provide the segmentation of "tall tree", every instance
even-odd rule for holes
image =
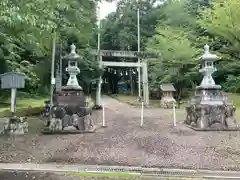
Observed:
[[[149,70],[150,74],[149,76],[152,87],[157,86],[162,83],[172,83],[176,86],[178,96],[177,99],[180,100],[184,95],[188,95],[184,92],[188,88],[192,88],[196,82],[198,73],[197,68],[198,70],[198,63],[196,60],[196,58],[199,53],[197,49],[192,46],[192,42],[188,38],[192,35],[183,29],[179,29],[173,28],[169,26],[165,26],[159,25],[156,29],[156,34],[151,38],[149,40],[147,49],[150,51],[159,51],[161,48],[161,57],[157,59],[152,59],[149,64],[150,65]]]
[[[240,14],[239,10],[240,6],[240,2],[237,0],[233,0],[229,1],[217,1],[212,3],[212,9],[207,9],[202,12],[202,18],[198,21],[201,26],[214,38],[215,44],[219,50],[223,59],[219,67],[218,80],[223,83],[223,86],[226,90],[236,92],[240,92],[240,84],[235,82],[240,76],[240,70],[239,72],[240,65],[239,61],[240,57],[240,49],[239,51],[240,43],[240,23],[238,19]]]
[[[57,43],[61,43],[67,45],[74,42],[78,48],[87,48],[90,40],[92,39],[96,26],[96,19],[97,21],[96,13],[97,1],[87,0],[53,0],[49,1],[45,0],[20,0],[16,1],[8,0],[2,0],[0,3],[0,21],[2,25],[0,28],[0,62],[1,72],[5,72],[11,70],[24,72],[27,76],[27,90],[34,90],[41,89],[42,86],[49,84],[50,72],[51,48],[52,34],[54,30],[57,35]]]
[[[112,13],[108,16],[102,22],[102,32],[101,49],[125,50],[129,50],[138,51],[138,42],[137,31],[138,33],[137,24],[137,9],[140,8],[140,18],[141,46],[141,50],[145,50],[147,39],[153,35],[156,25],[163,14],[161,10],[162,6],[155,6],[155,0],[150,1],[142,0],[137,1],[127,0],[120,0],[117,4],[117,8],[116,12]],[[107,74],[111,77],[113,86],[111,87],[115,92],[118,81],[121,77],[114,75],[114,70],[112,74],[113,75]],[[103,60],[121,61],[123,59],[115,58],[106,58]],[[124,59],[126,61],[137,61],[132,59]]]

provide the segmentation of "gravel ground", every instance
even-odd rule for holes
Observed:
[[[65,135],[37,135],[29,134],[23,137],[9,138],[0,138],[0,162],[30,162],[45,163],[49,162],[68,163],[108,165],[124,165],[135,166],[158,167],[181,168],[189,168],[233,170],[240,170],[240,132],[196,132],[179,123],[176,128],[172,127],[170,117],[171,110],[147,109],[145,112],[144,127],[140,128],[140,110],[119,102],[106,96],[104,99],[106,106],[106,122],[108,127],[104,129],[99,129],[95,134]],[[93,115],[97,123],[101,124],[101,112],[99,111]]]

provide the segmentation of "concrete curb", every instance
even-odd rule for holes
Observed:
[[[179,177],[204,178],[227,179],[240,179],[240,172],[236,171],[219,171],[205,170],[183,169],[179,169],[157,168],[145,168],[139,167],[117,166],[108,166],[88,165],[66,164],[41,164],[27,163],[23,164],[13,163],[12,164],[8,163],[0,163],[0,170],[5,171],[15,170],[22,171],[55,172],[92,172],[96,173],[113,172],[122,172],[132,174],[138,174],[143,176],[162,177]]]

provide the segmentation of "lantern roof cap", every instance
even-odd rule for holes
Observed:
[[[221,58],[216,55],[210,53],[210,49],[209,45],[206,44],[204,47],[204,54],[199,58],[201,62],[202,61],[214,61],[221,60],[219,59]]]
[[[80,55],[76,53],[76,46],[73,44],[70,46],[71,50],[69,54],[63,57],[63,59],[74,60],[80,59],[82,57]]]

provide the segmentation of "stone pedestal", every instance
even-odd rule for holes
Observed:
[[[160,107],[166,109],[172,109],[173,108],[173,104],[177,103],[176,102],[175,99],[171,98],[162,98],[160,102]]]
[[[68,132],[72,131],[77,133],[77,132],[81,133],[86,132],[95,132],[96,128],[95,124],[91,116],[91,108],[86,107],[74,106],[69,106],[61,107],[63,106],[58,106],[53,108],[53,116],[54,116],[51,120],[48,129],[49,130],[45,129],[45,131],[54,132],[64,132],[64,131]]]
[[[160,101],[160,105],[161,107],[166,109],[173,108],[173,106],[176,102],[176,101],[173,96],[173,92],[175,92],[176,91],[173,85],[174,84],[168,83],[166,84],[161,84],[160,87],[162,94],[162,96]]]
[[[215,129],[222,130],[226,129],[237,128],[237,126],[235,116],[235,110],[236,110],[235,106],[229,103],[226,96],[225,96],[221,90],[221,87],[216,85],[216,86],[210,88],[206,88],[198,87],[196,90],[195,96],[193,98],[190,104],[186,109],[187,115],[186,120],[186,124],[190,125],[195,128],[202,129]]]
[[[4,118],[4,123],[5,123],[1,131],[1,133],[7,134],[18,135],[22,135],[28,132],[28,121],[27,123],[26,118],[22,117],[13,117],[9,118]]]
[[[186,108],[187,113],[186,124],[193,126],[194,128],[207,129],[217,129],[221,130],[229,128],[237,128],[235,116],[235,110],[236,110],[235,106],[228,104],[218,105],[214,105],[202,104],[204,105],[198,104],[200,105],[191,105],[187,107]]]

